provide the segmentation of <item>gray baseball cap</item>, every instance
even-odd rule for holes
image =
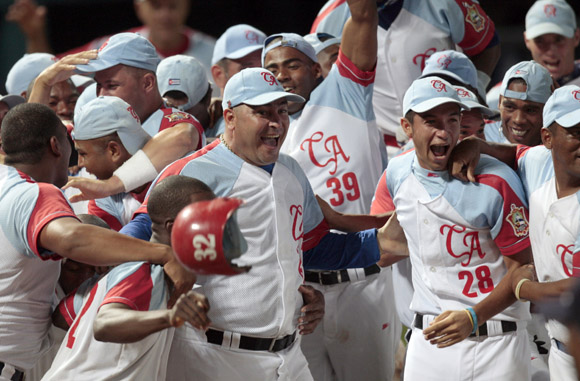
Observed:
[[[421,113],[428,111],[436,107],[446,103],[454,103],[460,106],[462,109],[469,110],[469,107],[461,101],[454,87],[448,82],[438,77],[427,77],[415,80],[405,93],[403,101],[403,115],[405,115],[410,111]]]
[[[281,33],[272,35],[266,38],[264,42],[264,48],[262,51],[262,65],[266,64],[265,63],[265,57],[268,52],[273,49],[280,47],[290,47],[296,49],[304,54],[308,57],[314,62],[318,62],[318,61],[314,47],[309,43],[301,36],[297,34],[293,33]],[[275,43],[270,43],[277,38],[281,39]]]
[[[548,70],[541,65],[534,61],[522,61],[511,67],[506,73],[503,79],[500,89],[500,95],[510,98],[522,100],[527,100],[539,103],[545,104],[552,93],[552,89],[553,81]],[[521,78],[526,84],[526,92],[517,92],[508,89],[509,81],[515,78]]]
[[[205,69],[201,63],[193,57],[181,55],[176,55],[164,59],[158,66],[157,70],[158,88],[163,97],[168,91],[181,91],[189,98],[186,104],[176,107],[184,111],[186,111],[201,101],[208,91],[209,83]]]
[[[573,127],[580,124],[580,87],[573,85],[557,88],[545,104],[543,111],[543,127],[545,128],[549,127],[552,123],[556,122],[560,125],[565,128]]]
[[[566,1],[562,0],[540,0],[535,2],[526,14],[525,23],[526,28],[525,33],[527,39],[533,39],[544,34],[553,33],[561,35],[568,38],[572,38],[577,27],[574,11]]]

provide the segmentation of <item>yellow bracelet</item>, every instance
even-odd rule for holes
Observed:
[[[466,312],[472,325],[472,331],[474,327],[474,322],[470,312],[469,310],[465,309],[464,311]]]
[[[514,293],[517,300],[520,301],[525,301],[520,298],[520,291],[522,286],[525,282],[530,281],[530,279],[524,278],[520,280],[517,285]]]

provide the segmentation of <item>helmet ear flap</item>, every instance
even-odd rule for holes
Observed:
[[[249,268],[241,268],[232,263],[234,259],[239,258],[247,249],[247,244],[240,230],[235,217],[235,212],[243,203],[242,199],[222,197],[207,201],[199,201],[186,206],[178,215],[174,223],[171,236],[172,248],[181,264],[190,271],[202,275],[218,274],[223,275],[235,275],[249,270]]]

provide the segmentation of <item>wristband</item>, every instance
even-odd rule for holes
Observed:
[[[515,289],[515,293],[514,291],[515,296],[518,301],[526,301],[522,299],[520,297],[520,292],[522,285],[526,282],[531,280],[523,277],[518,283]]]
[[[471,316],[471,314],[467,309],[463,310],[465,311],[472,325],[472,329],[474,326],[474,322]]]
[[[471,334],[475,334],[478,330],[478,321],[477,316],[473,308],[469,307],[466,310],[469,312],[471,319],[473,323],[473,329],[471,333]]]
[[[135,154],[120,167],[114,171],[113,175],[119,177],[125,188],[125,192],[129,192],[155,179],[158,174],[153,164],[146,154],[142,150],[138,150]]]

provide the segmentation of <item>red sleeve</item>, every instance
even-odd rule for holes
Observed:
[[[314,21],[310,31],[310,33],[316,33],[316,30],[319,24],[335,9],[342,5],[346,0],[336,0],[333,4],[327,7],[324,11],[324,12],[319,13]]]
[[[304,234],[302,246],[302,250],[303,252],[311,249],[317,246],[321,240],[325,235],[329,233],[330,228],[326,220],[323,218],[321,222],[315,228]]]
[[[94,215],[102,219],[108,224],[110,228],[118,232],[122,228],[122,224],[113,216],[106,211],[102,209],[97,205],[95,200],[90,200],[88,204],[88,214]]]
[[[112,303],[122,303],[134,310],[143,311],[148,311],[150,307],[151,298],[153,286],[153,282],[151,278],[151,272],[150,263],[145,262],[133,273],[119,282],[107,292],[101,305]]]
[[[464,21],[464,38],[458,44],[463,50],[466,55],[470,56],[474,56],[485,50],[493,38],[495,31],[495,26],[493,22],[486,13],[485,13],[480,4],[476,3],[471,0],[455,0],[457,4],[463,13]]]
[[[395,208],[393,201],[387,186],[386,177],[386,169],[379,180],[371,206],[370,215],[378,215],[393,211]]]
[[[66,296],[59,302],[58,309],[60,313],[63,317],[69,326],[70,327],[76,317],[76,313],[74,309],[74,298],[76,294],[76,290]]]
[[[356,67],[352,62],[347,56],[343,54],[342,50],[339,50],[339,54],[336,63],[338,69],[341,76],[349,79],[356,83],[366,87],[367,86],[374,83],[375,75],[375,68],[371,71],[363,71]]]
[[[500,250],[502,254],[507,256],[516,254],[530,246],[528,235],[529,231],[529,216],[527,208],[523,205],[522,201],[509,185],[506,180],[497,175],[485,174],[476,176],[476,182],[490,186],[497,190],[503,198],[503,211],[500,231],[494,239],[494,241]]]
[[[523,158],[531,147],[525,145],[519,144],[518,143],[516,150],[515,168],[513,169],[517,169],[519,161]]]
[[[43,254],[45,250],[39,246],[39,236],[44,227],[50,222],[58,218],[67,217],[77,218],[69,204],[60,190],[51,184],[42,183],[38,183],[39,190],[38,199],[28,222],[27,233],[28,244],[34,253],[42,259],[61,259],[58,255],[53,253]]]
[[[165,109],[164,112],[165,114],[162,119],[158,133],[164,130],[175,126],[181,123],[187,123],[193,125],[196,129],[198,133],[198,144],[196,150],[202,149],[202,137],[204,132],[203,128],[199,122],[190,114],[172,109]]]

